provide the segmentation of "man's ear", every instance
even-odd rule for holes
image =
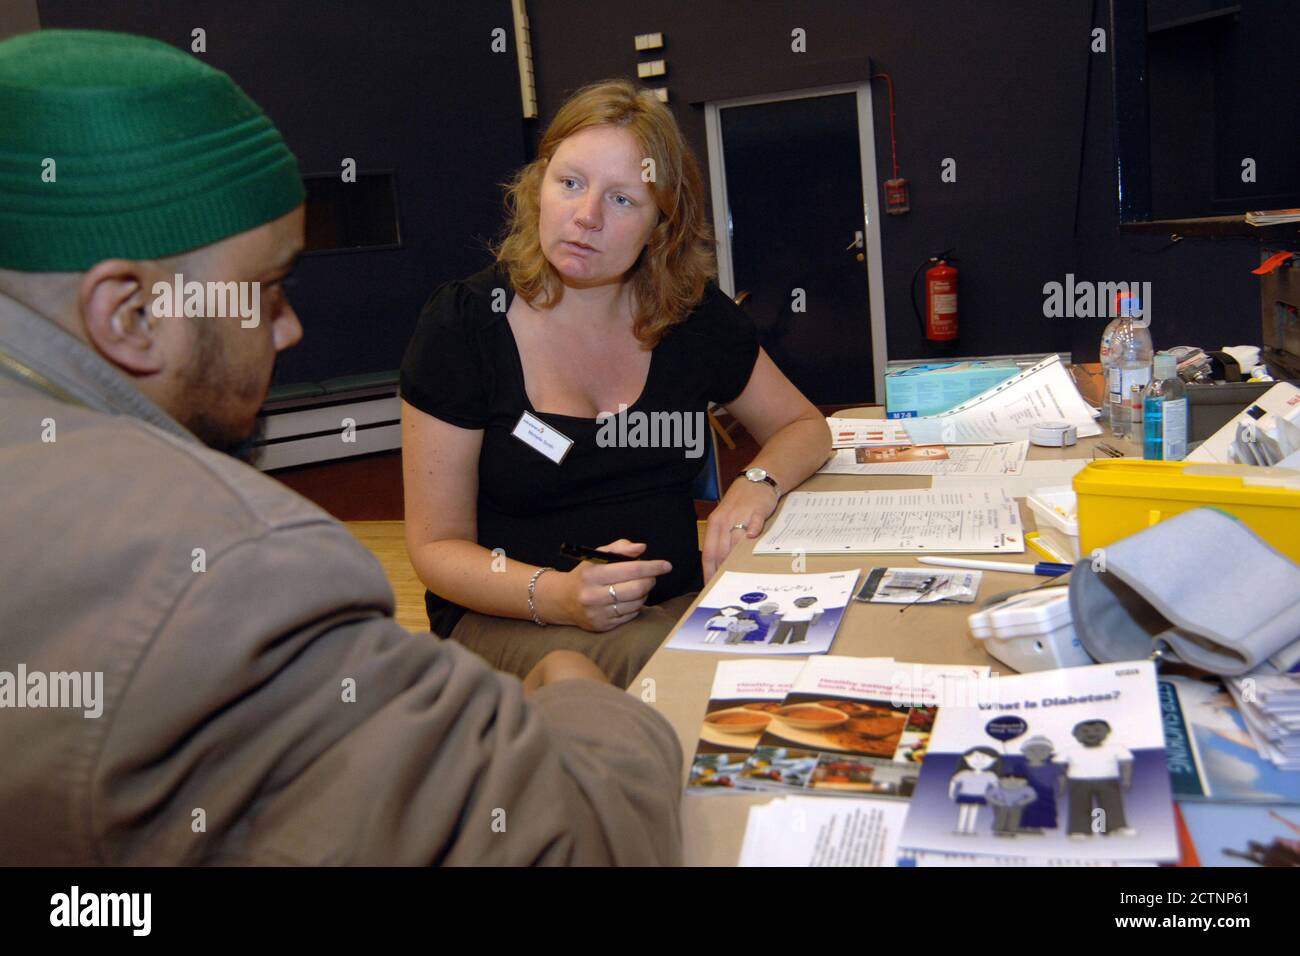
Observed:
[[[88,341],[104,357],[130,374],[147,375],[161,371],[166,364],[162,341],[161,319],[152,314],[151,305],[154,297],[147,288],[151,271],[145,263],[111,258],[97,264],[84,274],[78,290],[78,308]]]

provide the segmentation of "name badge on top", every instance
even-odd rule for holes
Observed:
[[[557,464],[561,463],[573,444],[572,440],[525,410],[512,432],[513,436],[519,439]]]

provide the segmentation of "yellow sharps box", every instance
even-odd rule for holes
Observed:
[[[1280,552],[1300,563],[1300,471],[1241,465],[1125,459],[1106,459],[1089,462],[1074,478],[1080,539],[1080,553],[1085,557],[1094,551],[1184,511],[1205,506],[1216,507],[1235,516]],[[1189,546],[1214,547],[1213,542],[1189,542]]]

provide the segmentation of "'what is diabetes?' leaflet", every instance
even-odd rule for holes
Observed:
[[[991,679],[987,694],[973,706],[943,708],[936,722],[900,840],[901,848],[963,854],[1003,854],[1041,859],[1174,861],[1179,857],[1160,705],[1152,661],[1071,668]]]

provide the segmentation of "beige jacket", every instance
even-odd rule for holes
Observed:
[[[561,682],[525,700],[519,680],[495,672],[460,646],[403,630],[392,621],[392,593],[378,563],[340,524],[275,481],[202,445],[82,343],[0,294],[0,350],[45,377],[44,391],[0,366],[0,864],[674,864],[680,861],[679,808],[682,756],[673,730],[654,710],[620,690],[588,681]],[[50,384],[84,404],[53,398]]]

